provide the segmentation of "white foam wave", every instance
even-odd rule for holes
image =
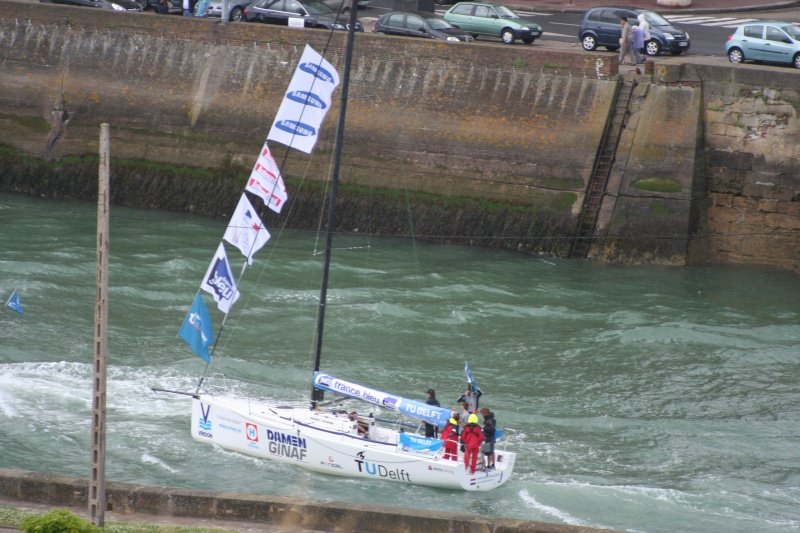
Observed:
[[[536,500],[536,498],[529,493],[527,489],[522,489],[519,493],[521,500],[529,507],[547,516],[554,518],[559,521],[571,525],[586,526],[587,523],[574,517],[567,513],[555,507],[543,504]]]
[[[160,467],[169,472],[174,473],[180,472],[179,470],[169,465],[164,461],[148,453],[144,453],[141,458],[142,462],[154,464]]]

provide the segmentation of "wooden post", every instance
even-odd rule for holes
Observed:
[[[89,514],[91,522],[98,527],[104,527],[105,495],[105,445],[107,350],[108,315],[107,304],[109,249],[109,213],[110,137],[108,124],[101,124],[100,139],[97,226],[96,308],[95,315],[93,382],[91,450],[91,466],[89,482]]]

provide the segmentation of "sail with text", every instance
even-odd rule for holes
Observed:
[[[201,288],[212,295],[217,304],[220,311],[228,314],[232,305],[240,296],[235,279],[231,270],[223,243],[220,243],[216,253],[204,276]]]
[[[450,410],[373,389],[357,384],[339,379],[322,372],[315,372],[312,385],[316,388],[370,403],[388,410],[394,411],[439,427],[444,427],[451,415]]]
[[[338,72],[318,53],[307,44],[268,135],[268,139],[310,154],[317,140],[322,122],[331,105],[333,92],[340,82]]]

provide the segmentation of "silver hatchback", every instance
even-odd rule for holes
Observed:
[[[737,28],[736,32],[729,37],[725,47],[726,54],[732,63],[742,63],[747,60],[789,64],[800,69],[800,26],[792,23],[773,21],[757,21],[742,24]]]

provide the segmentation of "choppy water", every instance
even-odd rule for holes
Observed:
[[[176,335],[224,229],[224,223],[194,216],[113,207],[111,222],[110,308],[107,479],[115,481],[268,494],[473,513],[636,531],[739,532],[800,531],[800,383],[800,280],[792,274],[763,267],[623,268],[527,257],[501,251],[417,244],[402,239],[350,237],[337,240],[341,246],[370,247],[337,252],[333,267],[322,370],[378,388],[421,399],[432,386],[445,406],[464,389],[463,361],[467,359],[500,425],[517,430],[508,445],[519,451],[515,478],[495,492],[466,494],[397,484],[348,480],[243,456],[194,442],[189,435],[189,402],[183,398],[150,393],[151,386],[193,391],[204,365]],[[19,289],[25,316],[0,311],[0,467],[88,477],[95,264],[95,205],[0,194],[0,300]],[[217,371],[227,372],[232,386],[270,397],[307,401],[321,258],[311,254],[315,235],[289,231],[274,237],[245,276],[243,296],[226,324]],[[215,326],[222,317],[211,307]]]

